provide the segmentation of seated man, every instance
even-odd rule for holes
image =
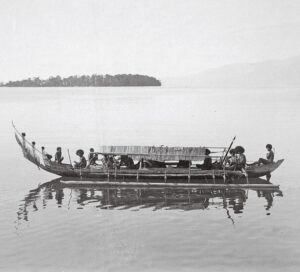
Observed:
[[[61,164],[64,158],[62,155],[62,152],[61,147],[57,147],[57,150],[55,156],[55,162],[59,164]]]
[[[190,161],[186,160],[179,160],[178,164],[177,165],[178,168],[189,168],[189,167],[191,163]]]
[[[209,156],[211,152],[209,149],[206,149],[205,152],[205,158],[203,164],[197,164],[196,167],[201,169],[204,170],[211,170],[212,168],[212,158]]]
[[[245,169],[246,165],[246,158],[245,153],[244,155],[245,150],[242,146],[238,146],[235,148],[236,156],[236,165],[235,170],[241,170]]]
[[[80,149],[76,151],[76,155],[79,156],[80,160],[79,162],[74,161],[74,167],[78,169],[81,168],[85,168],[87,166],[87,162],[84,156],[82,155],[84,155],[84,151],[81,149]]]
[[[274,153],[272,149],[272,145],[271,144],[267,144],[266,147],[267,150],[266,159],[262,158],[259,158],[258,162],[255,163],[257,164],[269,164],[274,162]]]
[[[52,159],[52,155],[48,154],[45,150],[45,147],[43,146],[41,147],[42,151],[42,155],[44,160],[51,160]]]
[[[90,152],[88,156],[88,166],[91,165],[96,165],[96,161],[98,160],[98,154],[94,153],[94,148],[90,148]]]
[[[143,167],[150,168],[165,168],[166,166],[164,162],[153,160],[144,160],[143,165],[145,166]]]
[[[134,162],[132,158],[127,156],[128,155],[121,155],[120,162],[119,166],[125,166],[129,169],[134,169],[135,167]]]
[[[237,160],[236,153],[235,149],[230,149],[229,154],[230,152],[230,156],[226,158],[225,163],[225,165],[226,169],[230,170],[234,170],[236,168]]]

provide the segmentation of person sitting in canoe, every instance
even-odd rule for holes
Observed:
[[[45,150],[45,147],[43,146],[41,147],[42,151],[42,155],[44,160],[51,160],[52,159],[52,155],[48,154]]]
[[[81,168],[85,168],[87,166],[87,162],[85,157],[82,155],[84,155],[84,151],[81,149],[80,149],[76,151],[76,155],[79,156],[80,160],[79,162],[74,161],[74,167],[78,169]]]
[[[233,170],[235,169],[237,162],[236,151],[233,147],[233,149],[230,149],[229,154],[230,152],[230,156],[226,158],[225,163],[226,169]]]
[[[90,148],[90,152],[88,156],[88,166],[92,165],[96,165],[96,161],[98,160],[98,154],[94,153],[94,148]]]
[[[253,163],[252,165],[256,165],[265,164],[263,165],[269,164],[274,162],[274,153],[272,149],[273,148],[271,144],[267,144],[266,147],[267,151],[266,158],[267,159],[261,158],[260,157],[258,161]]]
[[[61,164],[64,158],[62,155],[62,152],[61,147],[57,147],[57,150],[55,154],[55,162],[59,164]]]
[[[113,168],[116,169],[114,168],[120,169],[121,160],[121,156],[117,155],[119,156],[113,156]]]
[[[145,166],[143,167],[150,168],[166,168],[166,164],[164,162],[156,161],[157,160],[153,160],[147,159],[149,160],[144,160],[143,164]]]
[[[212,168],[212,158],[210,156],[211,151],[209,149],[205,149],[205,158],[203,164],[197,164],[196,167],[201,169],[204,170],[211,170]]]
[[[179,160],[177,166],[177,168],[189,168],[190,164],[191,166],[191,161],[187,160]]]
[[[127,156],[128,155],[121,155],[120,162],[119,166],[120,164],[120,166],[124,166],[129,169],[134,169],[135,167],[135,166],[134,162],[132,158]]]
[[[245,153],[244,155],[245,149],[241,146],[237,146],[236,148],[235,146],[236,158],[236,165],[235,170],[241,170],[245,169],[246,165],[246,158]]]

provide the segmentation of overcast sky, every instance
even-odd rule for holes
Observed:
[[[279,59],[300,55],[300,0],[151,0],[13,0],[0,0],[0,81],[4,81],[36,76],[45,77],[52,75],[60,75],[87,74],[98,73],[102,74],[133,73],[148,74],[160,77],[193,74],[209,68],[237,62],[255,62],[270,59]]]

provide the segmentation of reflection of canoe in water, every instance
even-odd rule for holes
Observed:
[[[94,182],[99,183],[99,179],[105,179],[102,183],[108,182],[112,185],[125,184],[125,180],[129,186],[134,178],[136,186],[137,181],[143,186],[151,183],[155,185],[159,184],[164,184],[168,186],[173,186],[179,183],[192,184],[196,184],[201,182],[201,180],[213,180],[213,183],[218,183],[218,179],[224,180],[235,178],[240,183],[245,183],[245,179],[242,178],[246,176],[250,178],[255,177],[269,176],[271,172],[278,168],[283,161],[282,159],[268,165],[254,166],[250,166],[246,168],[246,172],[222,169],[202,170],[196,167],[182,168],[176,167],[154,168],[147,168],[131,169],[123,168],[119,169],[116,167],[113,169],[102,166],[104,165],[89,166],[88,168],[76,169],[70,164],[59,164],[50,160],[47,156],[37,149],[34,144],[29,143],[15,128],[15,136],[18,143],[21,147],[25,158],[29,160],[40,168],[51,173],[64,177],[77,177],[87,179],[94,179]],[[146,147],[144,146],[140,147],[130,146],[126,147],[114,146],[105,146],[100,154],[109,155],[107,154],[122,155],[120,150],[132,150],[129,152],[137,152],[131,156],[141,159],[149,158],[170,159],[174,158],[179,159],[185,158],[187,160],[205,158],[205,147]],[[219,153],[228,151],[225,148],[221,151],[215,152]],[[147,179],[151,179],[151,181],[143,181]],[[234,184],[225,186],[236,186]],[[244,187],[250,186],[245,184]],[[153,182],[154,179],[158,181]]]
[[[146,187],[132,186],[114,186],[102,184],[94,184],[90,185],[82,184],[67,184],[63,178],[59,178],[52,181],[42,184],[37,188],[29,192],[22,201],[18,213],[18,218],[28,220],[28,214],[31,209],[37,211],[41,205],[45,209],[49,202],[56,202],[59,207],[73,205],[77,208],[82,208],[91,206],[102,209],[117,209],[122,210],[134,208],[136,210],[147,208],[153,208],[154,210],[165,209],[196,210],[201,210],[206,209],[210,206],[224,208],[228,213],[231,208],[236,213],[241,213],[248,198],[248,190],[236,187],[232,188],[216,187],[212,189],[206,188],[188,187],[185,185],[172,188],[168,187],[160,187],[150,186]],[[250,191],[255,192],[258,198],[265,198],[267,202],[266,209],[270,209],[273,202],[273,197],[278,196],[282,196],[282,192],[274,186],[252,190]],[[262,184],[268,183],[262,179],[250,180],[249,183]]]

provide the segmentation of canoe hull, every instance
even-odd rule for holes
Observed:
[[[146,179],[169,180],[185,179],[188,181],[198,179],[212,179],[241,178],[247,175],[250,178],[254,178],[267,176],[279,167],[284,160],[280,160],[271,164],[247,168],[245,173],[239,171],[217,170],[184,169],[180,168],[163,168],[137,169],[105,169],[98,167],[92,167],[84,169],[75,169],[70,167],[72,166],[65,164],[57,164],[52,161],[50,165],[42,166],[39,166],[47,171],[60,176],[65,177],[91,178],[94,179]]]

